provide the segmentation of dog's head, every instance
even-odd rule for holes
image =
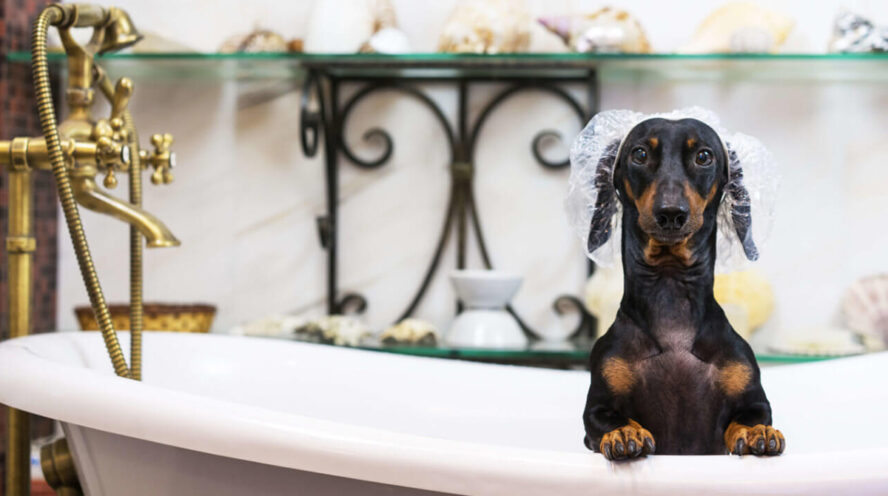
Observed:
[[[610,142],[600,157],[593,180],[597,194],[587,240],[587,249],[591,254],[612,236],[611,218],[617,210],[618,201],[637,223],[639,229],[648,236],[650,245],[656,247],[673,247],[687,243],[704,225],[714,226],[720,205],[728,201],[730,222],[747,258],[753,260],[758,259],[758,250],[753,240],[749,195],[743,183],[743,165],[731,148],[713,128],[700,120],[692,118],[677,119],[651,118],[637,123],[623,136]]]

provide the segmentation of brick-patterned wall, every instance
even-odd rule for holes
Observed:
[[[41,9],[50,2],[46,0],[0,0],[0,139],[10,139],[17,136],[35,136],[40,134],[33,93],[29,65],[6,63],[5,56],[9,51],[30,50],[30,30],[32,20]],[[34,175],[34,232],[37,242],[34,265],[32,316],[32,332],[45,332],[55,328],[56,316],[57,222],[57,203],[53,178],[49,172],[38,172]],[[8,337],[8,312],[7,264],[5,250],[0,267],[0,340]],[[0,173],[0,236],[4,241],[1,249],[5,249],[6,225],[8,200],[7,189],[7,179],[4,173]],[[0,410],[0,496],[5,476],[6,418],[5,407]],[[47,435],[53,426],[48,420],[35,418],[32,422],[32,435],[37,436]]]

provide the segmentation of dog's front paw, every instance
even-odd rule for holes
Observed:
[[[785,438],[781,432],[773,427],[760,424],[752,427],[732,422],[726,430],[724,437],[726,447],[730,454],[751,454],[759,456],[772,456],[781,454],[784,450],[786,445]]]
[[[599,446],[599,451],[609,460],[615,460],[629,458],[634,458],[654,453],[655,449],[655,442],[652,434],[635,421],[630,419],[627,425],[621,427],[607,433],[603,436]]]

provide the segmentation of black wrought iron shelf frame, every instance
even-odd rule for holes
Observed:
[[[369,302],[363,294],[340,291],[338,265],[339,177],[341,158],[360,168],[371,169],[383,167],[393,155],[394,143],[389,132],[375,126],[362,134],[365,141],[376,141],[383,146],[382,153],[372,160],[358,157],[344,138],[351,114],[361,101],[380,93],[394,91],[414,99],[430,110],[447,137],[450,153],[450,194],[443,223],[433,254],[418,288],[394,323],[413,316],[441,265],[442,255],[456,232],[456,269],[466,268],[469,245],[468,229],[472,229],[482,264],[489,269],[494,268],[494,262],[486,243],[473,186],[477,145],[481,132],[492,113],[515,95],[530,92],[541,92],[555,97],[569,107],[581,127],[597,112],[599,100],[597,70],[589,65],[566,64],[558,60],[524,60],[483,63],[483,59],[410,61],[378,59],[374,60],[332,57],[328,59],[304,60],[305,75],[301,100],[300,135],[303,153],[313,158],[324,145],[326,212],[317,219],[320,241],[327,254],[327,310],[329,314],[362,313]],[[596,321],[576,295],[560,295],[555,298],[552,309],[561,315],[572,310],[581,315],[570,338],[592,339]],[[451,86],[457,93],[456,123],[450,122],[439,104],[422,89],[429,83]],[[533,139],[530,147],[536,161],[546,170],[561,169],[569,166],[569,160],[552,161],[544,157],[541,147],[549,139],[570,139],[550,130],[541,130]],[[483,106],[475,118],[470,121],[469,102],[472,89],[479,85],[492,85],[502,87]],[[518,310],[510,306],[508,310],[531,340],[541,337],[520,316]],[[583,104],[567,89],[569,85],[582,86],[587,101]],[[344,100],[342,88],[346,84],[358,84],[358,89]],[[587,268],[590,274],[594,269],[590,261]]]
[[[417,291],[395,321],[413,315],[439,269],[444,251],[456,232],[457,268],[467,264],[469,229],[473,230],[484,267],[494,266],[480,223],[473,185],[475,153],[481,131],[489,116],[514,95],[531,91],[545,92],[565,102],[583,125],[598,109],[601,83],[703,81],[734,83],[744,81],[786,81],[882,84],[888,80],[888,54],[828,54],[798,53],[776,54],[510,54],[486,55],[423,53],[399,55],[355,54],[217,53],[115,53],[99,57],[110,74],[138,75],[139,80],[164,80],[266,82],[282,81],[302,87],[300,118],[300,139],[305,156],[314,157],[324,145],[326,212],[316,220],[321,243],[327,254],[327,312],[336,314],[365,311],[369,300],[361,294],[340,290],[338,278],[338,213],[340,159],[364,169],[382,168],[392,156],[395,146],[390,133],[376,127],[364,132],[364,141],[378,140],[384,152],[371,161],[358,157],[344,137],[349,117],[361,101],[386,91],[399,92],[428,108],[445,133],[450,149],[450,197],[437,245]],[[515,360],[520,363],[540,359],[548,365],[581,364],[594,337],[595,320],[576,296],[562,295],[554,299],[555,312],[579,311],[579,323],[572,335],[574,348],[562,352],[525,350],[505,352],[493,350],[369,347],[402,353],[492,361]],[[457,115],[453,123],[425,89],[431,84],[451,86],[459,93]],[[545,158],[540,149],[548,138],[567,138],[543,129],[533,139],[530,147],[537,162],[546,170],[568,167],[568,160],[552,161]],[[471,90],[480,85],[498,85],[498,89],[470,123],[468,107]],[[30,63],[29,52],[10,52],[0,63]],[[761,355],[759,361],[807,361],[812,358]],[[538,334],[523,322],[515,309],[509,308],[527,334],[535,338]],[[583,104],[568,87],[582,87],[586,96]],[[64,54],[52,54],[49,59],[64,69]],[[590,262],[588,272],[595,270]]]

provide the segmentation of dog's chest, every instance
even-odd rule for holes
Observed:
[[[657,440],[659,453],[703,452],[710,451],[720,438],[717,427],[722,399],[717,386],[718,369],[713,365],[702,361],[692,353],[693,334],[686,332],[674,332],[659,340],[663,352],[636,362],[637,386],[632,395],[632,405],[639,422],[651,431]]]
[[[714,365],[702,361],[692,353],[693,337],[677,336],[670,340],[661,340],[662,352],[658,354],[639,360],[636,365],[640,388],[649,392],[658,394],[667,393],[677,399],[698,397],[699,394],[715,388],[715,382],[717,370]]]
[[[713,384],[717,370],[713,365],[702,361],[692,353],[694,336],[693,331],[681,329],[662,334],[657,340],[663,352],[638,358],[636,362],[636,371],[640,386],[646,389],[667,387],[676,394],[689,386],[693,389]]]

